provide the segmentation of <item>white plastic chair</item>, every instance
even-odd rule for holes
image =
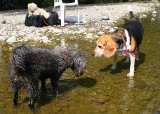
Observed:
[[[79,8],[78,4],[78,0],[74,0],[76,1],[72,3],[63,3],[63,1],[61,0],[54,0],[54,7],[60,6],[60,10],[61,14],[60,12],[61,16],[61,26],[64,26],[65,17],[67,16],[65,16],[66,8],[65,10],[66,6],[77,6],[77,10],[78,24],[79,22],[79,13],[78,6]]]

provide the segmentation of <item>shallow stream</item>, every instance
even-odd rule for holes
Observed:
[[[84,75],[78,78],[75,77],[71,70],[67,69],[60,79],[59,84],[59,97],[55,98],[52,94],[52,88],[49,80],[47,81],[46,92],[41,94],[40,98],[35,104],[36,109],[36,113],[43,114],[65,113],[66,114],[82,114],[97,113],[101,113],[122,114],[120,113],[138,114],[142,113],[143,114],[155,113],[156,114],[160,113],[160,10],[155,18],[155,21],[151,21],[152,15],[150,15],[144,19],[139,19],[143,24],[145,33],[141,49],[139,55],[139,61],[136,61],[136,70],[134,78],[130,79],[126,76],[129,71],[129,63],[125,63],[125,57],[118,57],[118,65],[116,70],[111,70],[110,68],[112,64],[112,58],[108,59],[100,58],[94,58],[91,54],[92,50],[96,47],[95,41],[91,42],[86,41],[81,38],[74,40],[66,40],[67,47],[73,50],[81,51],[85,53],[87,57],[88,64],[86,69]],[[9,58],[12,52],[13,47],[17,44],[11,46],[4,43],[2,43],[0,51],[0,113],[2,114],[21,113],[25,114],[30,113],[28,106],[28,101],[27,94],[25,90],[21,90],[19,93],[19,100],[20,106],[16,108],[12,108],[12,100],[13,94],[11,90],[10,83],[8,76],[8,64]],[[42,43],[29,43],[31,46],[36,45],[36,46],[53,48],[55,45],[60,45],[60,41],[56,40],[54,45],[46,45]]]

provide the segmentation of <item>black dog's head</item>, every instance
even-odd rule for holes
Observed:
[[[82,75],[87,63],[86,61],[86,57],[84,53],[79,52],[75,52],[73,53],[74,55],[73,60],[72,62],[71,60],[72,64],[71,68],[77,77],[81,76]]]

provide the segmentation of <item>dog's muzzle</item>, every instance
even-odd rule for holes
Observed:
[[[93,52],[90,54],[93,56],[95,56],[95,53]]]
[[[96,58],[97,58],[101,57],[97,55],[93,52],[90,54]]]

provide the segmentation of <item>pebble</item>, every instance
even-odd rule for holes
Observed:
[[[109,33],[111,33],[115,31],[115,29],[111,28],[109,31]]]
[[[92,39],[93,37],[93,33],[88,33],[86,36],[86,38],[88,38]]]
[[[102,35],[106,33],[104,32],[98,32],[98,35]]]
[[[17,37],[16,36],[12,36],[8,38],[7,41],[9,43],[13,43],[17,42]]]
[[[108,30],[112,28],[111,26],[106,26],[105,29]]]
[[[146,15],[141,15],[145,18],[148,16]]]
[[[151,21],[155,21],[155,18],[151,18]]]
[[[47,43],[51,42],[50,39],[49,41],[47,36],[42,36],[44,37],[41,37],[42,42]]]

